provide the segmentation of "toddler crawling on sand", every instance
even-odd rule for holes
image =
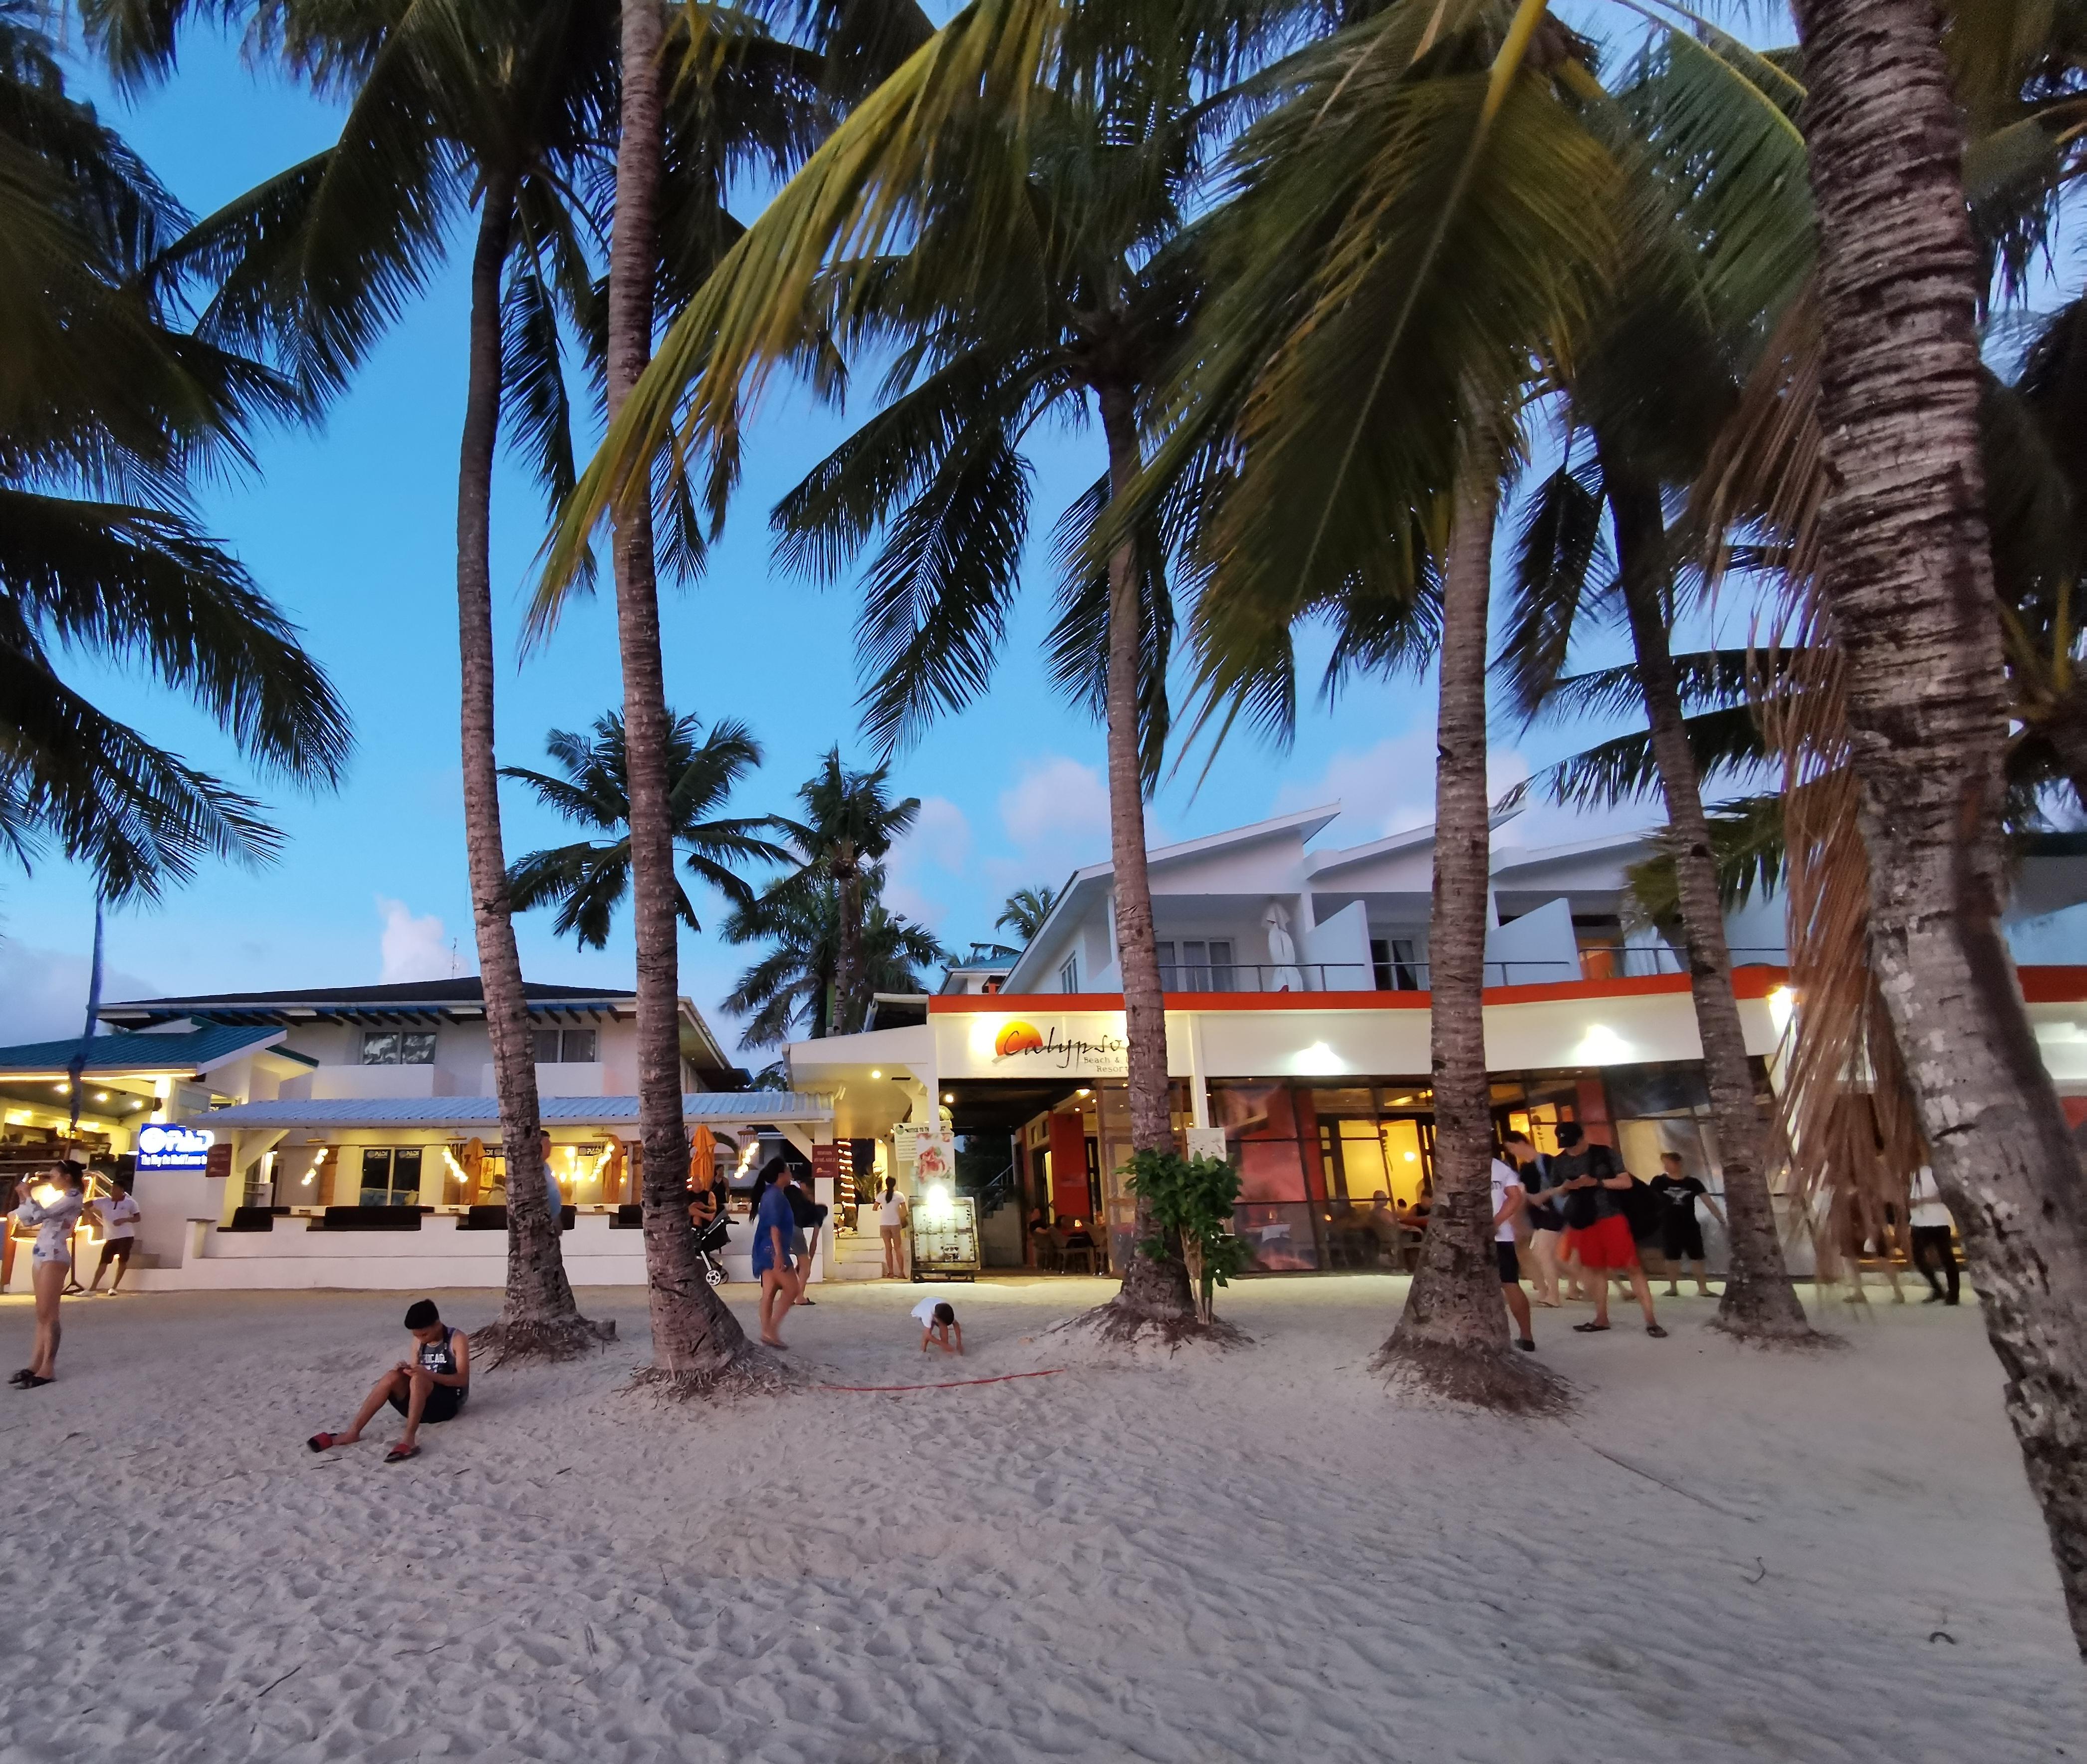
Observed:
[[[911,1314],[922,1324],[921,1352],[926,1352],[932,1345],[939,1345],[945,1353],[954,1352],[961,1356],[964,1353],[961,1325],[957,1322],[953,1307],[945,1301],[937,1301],[931,1297],[923,1299]]]

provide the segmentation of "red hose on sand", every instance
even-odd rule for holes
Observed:
[[[869,1393],[893,1393],[962,1387],[1056,1375],[1069,1369],[1048,1369],[1039,1370],[943,1382],[877,1386],[854,1386],[825,1384],[815,1387],[825,1390]]]

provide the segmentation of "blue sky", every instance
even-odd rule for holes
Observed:
[[[281,861],[257,872],[215,866],[156,908],[118,913],[109,924],[107,996],[403,980],[476,970],[462,846],[455,704],[455,483],[466,312],[463,275],[452,270],[408,312],[322,430],[266,435],[256,478],[210,488],[206,518],[298,623],[352,708],[358,745],[345,787],[319,801],[262,784],[288,838]],[[1037,446],[1034,576],[991,696],[899,756],[896,782],[924,801],[920,831],[894,858],[894,899],[954,945],[986,937],[1006,892],[1107,855],[1100,728],[1050,687],[1039,660],[1052,586],[1044,546],[1052,519],[1100,466],[1091,429],[1045,435]],[[766,765],[735,805],[742,814],[787,809],[795,788],[835,741],[856,762],[852,590],[817,591],[771,569],[764,524],[767,506],[844,432],[843,420],[786,391],[762,413],[739,502],[706,577],[665,606],[666,677],[676,709],[745,719],[766,747]],[[1432,787],[1432,682],[1364,683],[1330,709],[1314,706],[1287,755],[1244,737],[1163,788],[1151,813],[1158,835],[1186,837],[1339,797],[1348,812],[1326,836],[1348,844],[1429,818]],[[105,109],[179,196],[199,214],[331,139],[335,113],[271,75],[250,73],[232,45],[197,37],[172,83],[134,104],[104,96]],[[544,527],[540,502],[519,471],[505,468],[495,492],[493,567],[503,657],[498,735],[504,763],[540,764],[545,731],[582,727],[619,699],[612,609],[606,600],[579,605],[545,650],[516,657],[519,599]],[[0,1041],[70,1031],[82,1010],[93,900],[83,873],[48,859],[29,877],[0,871]],[[139,679],[73,665],[70,677],[166,745],[238,780],[247,776],[211,725]],[[543,912],[517,920],[526,972],[540,980],[630,985],[628,928],[600,955],[555,942]],[[683,936],[683,989],[711,1014],[747,958],[711,935],[722,915],[715,900],[698,903],[705,931]],[[561,838],[561,826],[512,786],[504,801],[509,856]],[[1568,731],[1500,737],[1500,776],[1578,745]],[[1533,845],[1560,835],[1563,818],[1537,809],[1514,836]]]

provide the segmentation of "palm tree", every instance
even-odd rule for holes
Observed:
[[[1057,902],[1058,892],[1047,884],[1019,888],[1007,898],[1002,911],[994,922],[996,929],[1009,931],[1019,938],[1023,947],[1032,942]]]
[[[612,710],[595,721],[591,737],[554,729],[546,739],[546,750],[563,776],[517,767],[501,767],[501,776],[527,784],[541,802],[578,824],[609,835],[605,841],[587,840],[528,853],[510,867],[507,885],[515,911],[557,903],[556,935],[572,934],[580,948],[605,948],[613,914],[630,890],[633,865],[630,832],[629,760],[622,714]],[[760,835],[775,824],[767,818],[711,819],[740,782],[761,763],[761,748],[742,723],[720,720],[705,735],[699,718],[688,715],[671,720],[668,740],[668,810],[672,838],[689,873],[742,907],[752,904],[754,893],[737,871],[747,862],[784,863],[790,854]],[[675,917],[694,931],[702,929],[685,891],[674,884]]]
[[[1512,1352],[1492,1262],[1487,1176],[1492,1144],[1481,1001],[1488,841],[1484,776],[1485,635],[1497,484],[1530,366],[1584,329],[1599,269],[1615,257],[1616,162],[1590,125],[1600,98],[1579,44],[1529,4],[1466,8],[1449,25],[1432,6],[1394,5],[1279,66],[1265,83],[1272,106],[1233,150],[1233,200],[1210,220],[1212,296],[1185,340],[1147,484],[1162,485],[1223,429],[1227,471],[1197,502],[1193,545],[1210,570],[1194,623],[1203,718],[1244,716],[1286,738],[1296,716],[1294,625],[1318,613],[1335,625],[1328,686],[1353,671],[1413,667],[1440,643],[1437,806],[1431,1002],[1438,1206],[1423,1262],[1377,1365],[1402,1381],[1503,1407],[1544,1407],[1552,1387]]]
[[[1756,311],[1720,312],[1718,295],[1739,279],[1725,269],[1725,235],[1715,224],[1733,194],[1701,175],[1694,120],[1703,51],[1696,46],[1649,56],[1618,101],[1637,122],[1637,138],[1659,144],[1637,167],[1645,182],[1645,211],[1676,217],[1671,230],[1639,240],[1603,328],[1582,342],[1577,360],[1552,366],[1568,436],[1566,457],[1533,501],[1518,560],[1519,592],[1502,660],[1525,716],[1535,713],[1555,686],[1576,629],[1594,615],[1620,613],[1634,648],[1634,676],[1668,820],[1667,838],[1730,1221],[1731,1262],[1718,1322],[1743,1339],[1803,1342],[1813,1339],[1782,1258],[1768,1183],[1767,1140],[1732,981],[1714,849],[1669,635],[1682,543],[1669,529],[1664,501],[1702,476],[1717,429],[1738,402],[1737,361],[1759,329]],[[1803,152],[1781,130],[1763,127],[1761,156],[1796,179]],[[1614,534],[1614,584],[1590,581],[1604,522]],[[1578,434],[1592,437],[1589,458],[1573,459]],[[1720,199],[1691,204],[1709,186]]]
[[[836,995],[841,920],[839,887],[829,877],[816,871],[787,878],[749,906],[735,908],[722,931],[726,942],[738,944],[768,942],[775,947],[743,974],[736,989],[723,1001],[726,1010],[749,1019],[740,1044],[749,1049],[777,1046],[797,1031],[814,1040],[834,1032],[831,1012]],[[871,866],[862,878],[864,906],[860,943],[865,992],[914,993],[924,989],[920,972],[950,958],[930,931],[888,911],[878,897],[886,880],[881,866]]]
[[[52,653],[61,646],[143,666],[161,683],[191,698],[257,765],[303,784],[337,783],[350,745],[348,719],[326,676],[245,570],[198,527],[187,493],[193,473],[250,463],[245,436],[253,416],[294,413],[293,390],[262,368],[173,328],[171,293],[151,267],[187,217],[122,140],[66,91],[59,62],[27,7],[0,8],[0,152],[11,169],[0,185],[0,235],[9,241],[0,282],[0,845],[27,865],[47,839],[92,869],[101,899],[153,899],[209,856],[257,862],[278,848],[262,805],[161,748],[65,683]]]
[[[455,220],[477,208],[471,263],[467,387],[459,471],[457,570],[463,812],[474,920],[510,1180],[506,1302],[490,1344],[508,1355],[576,1353],[600,1338],[574,1305],[542,1174],[532,1046],[502,852],[494,742],[495,659],[489,556],[492,476],[505,396],[513,398],[517,434],[554,501],[570,485],[572,457],[559,350],[559,314],[586,325],[595,304],[586,243],[600,225],[573,194],[597,177],[612,113],[616,44],[612,19],[600,0],[534,5],[509,0],[418,0],[411,6],[265,0],[255,8],[255,38],[318,88],[348,100],[339,140],[211,216],[172,254],[175,266],[214,286],[199,328],[207,337],[271,346],[314,393],[339,386],[446,254]],[[175,30],[187,7],[100,0],[89,18],[120,75],[143,79],[171,64]]]
[[[837,745],[826,757],[822,768],[798,792],[804,820],[792,827],[804,860],[804,872],[832,884],[837,929],[830,1033],[848,1033],[860,1026],[871,996],[866,931],[869,879],[875,865],[915,823],[920,805],[918,797],[892,801],[888,791],[889,765],[860,772],[843,767]]]
[[[881,527],[889,531],[870,583],[869,728],[888,746],[981,689],[1001,634],[1028,504],[1018,442],[1027,424],[1047,408],[1101,420],[1108,468],[1068,522],[1066,607],[1053,647],[1058,672],[1103,713],[1108,730],[1119,955],[1124,972],[1133,1147],[1170,1147],[1163,1005],[1145,865],[1142,806],[1165,737],[1165,643],[1171,627],[1155,521],[1089,539],[1102,508],[1137,472],[1140,391],[1193,283],[1159,247],[1177,229],[1181,201],[1215,113],[1197,104],[1291,8],[1227,3],[1082,9],[1071,0],[984,0],[964,11],[856,109],[743,238],[668,334],[588,472],[551,551],[554,579],[578,568],[587,527],[672,439],[679,471],[706,465],[706,498],[720,517],[739,460],[738,412],[779,364],[817,361],[825,341],[892,345],[899,354],[890,406],[792,494],[779,513],[787,552],[820,570],[838,567]],[[1154,1258],[1134,1254],[1111,1322],[1193,1328],[1196,1313],[1177,1258]]]
[[[1822,511],[1819,584],[1846,661],[1846,701],[1871,878],[1868,945],[1930,1146],[1936,1179],[1964,1237],[1989,1337],[2009,1374],[2007,1408],[2052,1538],[2076,1641],[2087,1651],[2087,1489],[2076,1472],[2087,1369],[2087,1220],[2081,1163],[2029,1028],[1998,925],[2004,683],[1978,444],[1980,260],[1965,214],[1961,121],[1935,8],[1920,0],[1795,0],[1809,89],[1805,109],[1811,179],[1819,213],[1820,435],[1833,488]]]

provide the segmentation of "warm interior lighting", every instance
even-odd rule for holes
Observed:
[[[52,1086],[54,1091],[62,1094],[70,1091],[70,1087],[69,1081],[59,1081]]]
[[[1090,1089],[1083,1087],[1077,1090],[1076,1096],[1081,1098],[1086,1098],[1090,1096],[1092,1093]]]
[[[953,1105],[956,1100],[953,1093],[945,1093],[942,1098],[943,1104]]]
[[[869,1074],[872,1079],[881,1079],[883,1075],[881,1070],[873,1069]]]
[[[105,1091],[96,1091],[92,1093],[92,1100],[97,1102],[107,1102],[109,1099],[109,1094]]]

